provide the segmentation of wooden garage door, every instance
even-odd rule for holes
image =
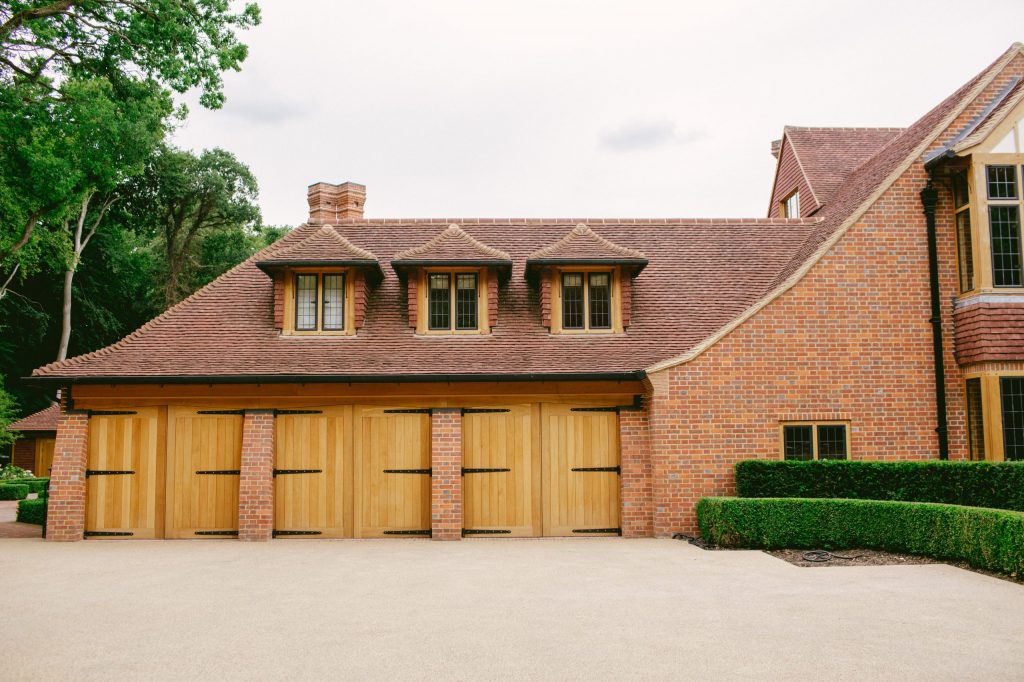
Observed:
[[[88,537],[107,537],[154,538],[163,536],[163,478],[160,461],[164,448],[163,420],[158,408],[145,408],[122,414],[95,414],[90,418],[88,456],[85,530]]]
[[[168,474],[170,481],[167,494],[167,538],[198,538],[236,536],[238,532],[238,499],[243,417],[239,414],[217,414],[206,411],[183,408],[170,408],[168,432]]]
[[[355,408],[354,446],[355,502],[354,533],[356,537],[408,536],[429,535],[431,524],[430,508],[431,496],[431,458],[430,417],[428,413],[397,408]]]
[[[617,412],[575,410],[569,406],[546,404],[542,406],[543,434],[543,474],[544,536],[585,536],[618,534],[619,530],[620,466]]]
[[[43,477],[50,477],[55,444],[55,438],[48,437],[35,439],[35,467],[33,471],[36,476]]]
[[[318,414],[279,414],[276,420],[275,449],[275,537],[350,537],[352,533],[350,484],[351,440],[351,407],[321,408]]]
[[[534,439],[539,435],[533,426],[536,421],[533,412],[540,409],[526,404],[504,408],[465,410],[463,417],[463,456],[464,534],[468,536],[498,537],[505,536],[540,536],[542,529],[540,508],[541,474],[539,442]]]

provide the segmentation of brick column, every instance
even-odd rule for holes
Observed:
[[[274,520],[273,499],[274,417],[272,410],[246,410],[244,419],[240,473],[239,506],[239,539],[246,541],[264,541],[271,540]]]
[[[431,455],[432,477],[431,522],[432,536],[433,540],[460,540],[463,520],[462,497],[462,417],[460,408],[435,408],[432,412],[431,434],[432,438]]]
[[[87,413],[66,413],[62,400],[62,409],[58,423],[50,481],[46,540],[51,541],[77,541],[84,539],[86,483],[85,471],[87,466],[89,417]]]
[[[653,522],[654,516],[651,471],[651,460],[649,422],[647,408],[641,411],[622,410],[619,417],[621,460],[621,523],[623,537],[653,537]]]

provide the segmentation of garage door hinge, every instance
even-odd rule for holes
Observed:
[[[510,472],[510,468],[462,468],[462,475],[470,474],[487,473],[491,473]]]
[[[573,529],[572,532],[579,534],[611,534],[613,533],[621,536],[622,532],[621,528],[594,528],[592,529]]]
[[[244,415],[245,411],[244,409],[238,409],[236,410],[198,410],[196,414],[209,415]]]
[[[235,536],[239,535],[239,530],[209,530],[207,531],[195,531],[193,534],[201,536]]]
[[[387,469],[383,470],[383,473],[398,474],[415,474],[432,476],[432,468],[426,468],[424,469]]]
[[[428,529],[422,530],[397,530],[383,531],[383,535],[416,536],[432,536],[432,530]]]
[[[195,472],[198,475],[240,475],[241,471],[237,469],[233,470],[199,470]]]
[[[97,416],[111,416],[132,415],[136,415],[137,411],[113,411],[91,410],[85,410],[86,414],[90,417]]]
[[[431,414],[431,408],[408,408],[406,409],[384,409],[383,411],[384,413],[407,414]]]
[[[319,473],[323,473],[323,469],[273,469],[273,476],[276,477],[279,475],[306,474]]]
[[[621,474],[621,466],[608,466],[606,467],[577,467],[571,468],[571,471],[576,472],[605,472]]]
[[[323,531],[297,530],[278,530],[276,529],[272,531],[272,537],[287,536],[310,536],[321,535]]]
[[[474,535],[486,535],[507,534],[511,534],[511,530],[505,529],[470,529],[462,528],[462,535],[464,537]]]
[[[508,408],[461,408],[462,415],[469,414],[499,413],[507,413],[512,411]]]
[[[84,537],[118,537],[133,536],[134,532],[116,531],[84,531]]]
[[[87,469],[85,473],[86,477],[106,475],[128,475],[137,473],[133,470],[91,470]]]
[[[296,415],[319,414],[323,414],[323,410],[303,410],[297,409],[293,410],[285,409],[275,409],[273,413],[275,417],[283,415]]]

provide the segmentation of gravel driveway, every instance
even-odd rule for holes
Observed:
[[[417,540],[282,540],[258,545],[227,541],[95,541],[65,545],[31,540],[0,540],[0,573],[6,581],[3,679],[171,679],[207,677],[235,679],[397,678],[428,679],[532,678],[561,679],[681,678],[808,679],[1021,679],[1024,669],[1024,586],[943,565],[802,569],[759,552],[706,552],[677,540],[563,539],[559,540],[473,540],[449,544]]]

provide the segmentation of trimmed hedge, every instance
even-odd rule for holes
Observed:
[[[752,460],[736,463],[737,495],[746,498],[833,498],[929,502],[1024,511],[1024,462],[997,463],[926,461],[901,462],[857,461],[777,461]]]
[[[29,486],[22,484],[5,483],[7,484],[0,484],[0,500],[24,500],[29,492]]]
[[[29,479],[21,479],[17,481],[17,484],[23,484],[29,486],[29,493],[42,493],[46,488],[49,482],[49,478],[31,478]]]
[[[26,499],[20,501],[18,505],[16,521],[21,522],[39,525],[43,525],[45,517],[46,499]]]
[[[697,503],[698,522],[704,539],[720,546],[770,549],[787,548],[814,548],[837,549],[865,548],[930,556],[941,560],[964,561],[975,567],[1016,575],[1024,574],[1024,513],[984,508],[930,503],[837,499],[778,499],[704,498]]]

